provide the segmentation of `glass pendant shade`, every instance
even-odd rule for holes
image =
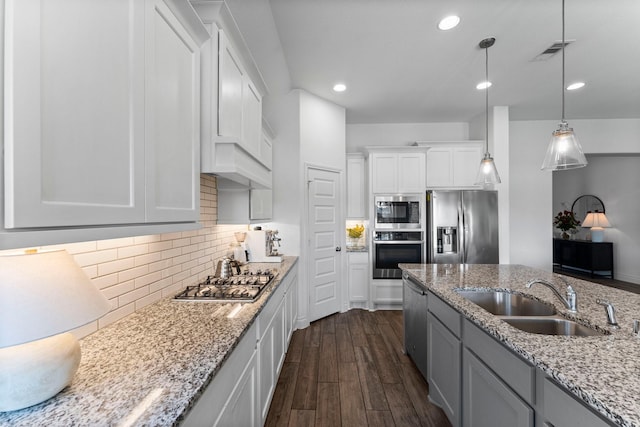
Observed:
[[[493,159],[490,154],[491,153],[486,152],[482,160],[481,160],[479,169],[476,178],[475,185],[482,185],[497,184],[501,183],[499,175]]]
[[[588,163],[578,140],[574,133],[572,128],[569,128],[567,123],[563,121],[559,125],[558,129],[553,132],[541,169],[554,171],[559,170],[564,170],[585,167]]]

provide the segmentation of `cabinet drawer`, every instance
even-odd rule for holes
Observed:
[[[464,332],[464,343],[466,347],[474,353],[524,400],[533,405],[535,393],[535,367],[526,362],[506,348],[492,337],[469,321],[465,319]]]
[[[567,392],[554,383],[548,376],[543,383],[543,409],[546,420],[556,427],[576,427],[587,426],[592,427],[609,426],[614,424],[607,422],[585,405],[573,397]]]
[[[461,336],[461,317],[459,313],[431,292],[429,292],[428,305],[428,310],[436,317],[458,338]]]

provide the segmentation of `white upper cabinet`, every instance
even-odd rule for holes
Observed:
[[[197,220],[199,189],[196,149],[199,129],[199,44],[207,37],[204,28],[190,32],[185,29],[190,6],[185,2],[168,2],[172,7],[158,0],[137,0],[110,2],[7,0],[5,19],[5,171],[5,228],[24,228],[129,224]]]
[[[419,193],[425,191],[425,154],[421,152],[373,152],[370,155],[371,168],[372,192],[375,194],[394,193],[392,194],[409,193]]]
[[[347,166],[346,170],[347,176],[347,218],[361,219],[367,217],[366,205],[365,164],[365,160],[363,154],[347,154]]]
[[[197,221],[199,217],[200,126],[200,62],[199,45],[171,12],[162,0],[153,0],[153,7],[148,9],[148,18],[146,22],[147,63],[146,74],[146,117],[147,121],[146,156],[147,188],[147,220],[155,222],[180,221]]]
[[[5,228],[67,226],[144,222],[145,209],[144,132],[144,48],[144,2],[100,2],[7,0],[5,22],[6,41],[5,52]]]
[[[246,95],[243,94],[245,85],[245,74],[239,58],[223,31],[215,28],[211,31],[218,31],[218,46],[211,47],[218,52],[212,52],[213,55],[218,54],[218,91],[219,97],[218,102],[217,135],[213,138],[220,141],[224,141],[242,143],[243,119],[243,99]],[[215,70],[212,69],[212,79],[215,79]]]
[[[202,50],[202,105],[201,172],[212,173],[251,188],[269,189],[272,185],[271,158],[263,155],[262,116],[262,98],[266,91],[266,86],[245,44],[232,16],[224,2],[194,2],[194,7],[211,34],[211,39]]]
[[[427,188],[464,188],[475,187],[474,183],[479,166],[483,151],[482,142],[478,141],[471,141],[463,143],[432,143],[426,154],[426,161],[427,167],[426,174]]]

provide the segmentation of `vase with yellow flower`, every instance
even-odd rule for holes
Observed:
[[[356,224],[355,226],[347,229],[347,248],[354,250],[363,249],[365,245],[361,242],[365,228],[363,224]]]

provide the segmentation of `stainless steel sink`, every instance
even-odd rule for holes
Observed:
[[[560,318],[548,317],[539,318],[535,317],[516,317],[512,318],[503,318],[504,321],[516,328],[531,333],[549,335],[582,336],[587,336],[604,335],[604,333],[590,328],[570,320]]]
[[[522,295],[501,291],[486,291],[458,290],[457,293],[467,299],[481,307],[492,314],[502,316],[550,316],[556,314],[556,309],[552,306]]]

